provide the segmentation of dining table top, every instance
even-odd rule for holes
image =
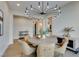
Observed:
[[[53,36],[49,37],[47,37],[44,39],[40,38],[42,39],[32,38],[31,37],[28,41],[34,46],[38,46],[40,44],[47,44],[51,43],[56,44],[57,42],[57,37]]]

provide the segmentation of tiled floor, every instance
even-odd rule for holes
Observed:
[[[21,50],[16,40],[12,46],[11,44],[5,52],[3,56],[4,57],[20,57],[21,55]],[[64,53],[64,57],[79,57],[79,52],[78,54],[74,54],[74,52],[67,50],[65,54]]]
[[[79,57],[79,53],[75,54],[75,53],[69,50],[68,49],[64,55],[64,57]]]

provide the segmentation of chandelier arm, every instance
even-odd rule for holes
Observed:
[[[38,9],[33,7],[34,10],[37,10],[41,12],[42,11]]]
[[[48,11],[52,9],[54,8],[49,8],[51,9],[47,9],[46,12],[47,14],[47,10]]]
[[[34,12],[38,14],[39,12],[32,10],[32,12]]]
[[[47,9],[46,12],[50,10],[53,10],[54,12],[54,8],[49,8],[51,9]],[[58,10],[57,8],[55,11]]]
[[[43,8],[44,10],[44,2],[42,0],[42,10],[41,8],[42,12],[44,12]]]
[[[46,6],[44,10],[46,13],[48,9],[47,8]]]

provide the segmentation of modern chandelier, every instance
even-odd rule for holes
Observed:
[[[26,6],[25,14],[28,15],[32,13],[30,12],[34,12],[41,15],[45,15],[49,13],[50,12],[51,13],[52,12],[56,13],[56,15],[59,15],[61,12],[61,7],[58,7],[58,5],[55,5],[55,7],[51,7],[49,6],[49,2],[46,2],[46,3],[43,1],[40,2],[39,1],[36,9],[33,5],[30,5],[30,9],[29,10]],[[46,5],[45,6],[45,4],[46,4]],[[52,13],[52,14],[53,14],[54,13]]]

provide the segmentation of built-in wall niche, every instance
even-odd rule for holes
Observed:
[[[52,35],[52,16],[49,16],[48,19],[48,34],[51,35]]]
[[[38,19],[33,21],[34,29],[34,33],[33,33],[35,37],[39,37],[38,38],[40,37],[41,39],[43,32],[43,23],[41,19]]]
[[[3,34],[3,12],[0,8],[0,36],[4,35]]]

